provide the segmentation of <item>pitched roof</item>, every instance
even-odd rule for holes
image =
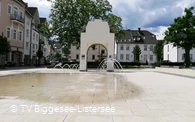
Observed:
[[[48,20],[46,18],[40,18],[40,23],[44,23]]]
[[[36,12],[38,8],[36,7],[28,7],[27,9],[32,16],[34,16],[34,15]]]
[[[136,44],[134,43],[141,44],[156,44],[157,40],[155,35],[150,32],[146,30],[141,30],[140,28],[137,30],[124,30],[125,33],[124,36],[122,36],[120,40],[116,42],[118,43],[122,44],[120,43],[129,44],[131,43],[134,44],[132,43]]]

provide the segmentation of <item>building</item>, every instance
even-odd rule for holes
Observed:
[[[88,49],[87,54],[87,61],[89,62],[100,61],[104,59],[105,58],[107,58],[107,50],[104,46],[100,45],[93,45]],[[70,60],[79,61],[80,53],[80,47],[74,46],[72,44],[70,51]]]
[[[153,52],[153,49],[157,42],[156,36],[150,32],[146,30],[141,30],[141,28],[138,28],[138,30],[125,30],[125,34],[121,39],[116,41],[117,45],[117,49],[116,56],[117,60],[121,62],[134,62],[134,54],[132,53],[135,46],[138,45],[140,47],[141,51],[140,58],[139,58],[141,63],[147,63],[145,62],[152,63],[156,62],[156,56]]]
[[[40,39],[39,46],[43,47],[41,48],[43,52],[43,59],[42,63],[43,63],[49,60],[50,52],[50,46],[46,37],[45,38],[45,33],[47,33],[43,30],[41,30],[40,33]],[[40,24],[42,25],[47,22],[47,19],[45,18],[40,18]]]
[[[168,60],[172,62],[184,62],[185,60],[184,53],[185,55],[185,50],[181,48],[175,47],[174,48],[173,43],[169,43],[169,44],[164,45],[163,54],[163,60]],[[195,49],[192,49],[190,52],[190,56],[191,62],[195,62]]]
[[[14,62],[16,65],[20,65],[24,58],[23,56],[24,50],[24,35],[23,37],[25,26],[25,21],[24,16],[25,18],[25,14],[26,2],[25,4],[23,0],[1,0],[0,3],[0,31],[1,35],[6,36],[11,45],[11,49],[10,53],[6,56],[6,61],[10,62]]]
[[[27,9],[32,16],[33,18],[31,22],[31,29],[30,33],[31,31],[31,36],[30,49],[30,53],[31,65],[35,65],[37,60],[37,58],[36,54],[39,48],[39,30],[40,22],[38,8],[36,7],[28,7]]]
[[[31,30],[32,32],[31,27],[32,26],[31,23],[33,18],[29,11],[26,9],[25,12],[25,26],[24,41],[24,63],[25,67],[27,65],[31,65],[31,47],[30,49],[31,41]]]

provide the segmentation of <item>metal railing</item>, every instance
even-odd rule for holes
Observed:
[[[15,20],[20,22],[23,23],[25,22],[25,19],[22,17],[16,14],[11,14],[10,16],[11,20]]]

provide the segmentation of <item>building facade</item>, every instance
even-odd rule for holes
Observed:
[[[0,0],[0,34],[3,36],[7,37],[8,41],[10,42],[11,50],[6,56],[6,60],[5,63],[8,62],[12,62],[10,63],[17,65],[15,66],[26,65],[32,65],[36,64],[37,58],[36,54],[39,48],[40,42],[40,40],[44,41],[43,45],[41,46],[48,48],[41,50],[44,52],[44,56],[46,56],[50,55],[50,48],[46,38],[44,35],[40,36],[40,28],[39,30],[40,25],[40,21],[39,12],[37,7],[28,7],[28,4],[26,3],[22,0]],[[47,44],[47,46],[44,45]]]
[[[32,24],[31,26],[31,22],[33,18],[29,11],[26,9],[25,12],[25,26],[24,41],[24,65],[31,65],[31,47],[30,49],[31,41],[31,30],[32,32],[31,28]]]
[[[26,3],[25,3],[21,0],[1,0],[0,3],[1,4],[0,9],[0,31],[1,35],[6,36],[9,42],[10,42],[11,50],[9,54],[7,54],[6,59],[7,62],[13,62],[17,65],[20,65],[21,61],[22,63],[24,58],[23,56],[24,50],[23,46],[24,46],[24,36],[25,25],[25,21],[24,16],[25,18],[25,13]]]
[[[36,54],[39,48],[39,30],[38,26],[40,25],[40,22],[38,8],[36,7],[28,7],[27,9],[33,17],[31,24],[31,39],[30,48],[31,58],[30,56],[31,60],[31,64],[34,65],[35,65],[38,58],[37,58]]]
[[[185,60],[184,53],[185,55],[185,50],[181,48],[175,47],[174,48],[173,43],[169,43],[169,44],[164,45],[163,52],[163,60],[168,60],[172,62],[184,62]],[[190,56],[191,62],[195,62],[195,49],[192,49],[190,52]]]
[[[138,45],[140,47],[141,53],[139,58],[139,62],[144,63],[149,62],[147,63],[152,63],[156,62],[156,56],[153,52],[153,49],[157,42],[156,36],[150,32],[146,30],[141,30],[141,28],[138,28],[138,30],[125,30],[125,34],[121,39],[116,41],[117,42],[117,46],[116,59],[120,62],[134,62],[134,56],[133,51],[135,46]]]
[[[98,45],[93,45],[88,49],[87,54],[87,61],[90,62],[100,61],[104,59],[105,58],[107,58],[107,50],[104,46],[100,45],[96,44]],[[69,54],[70,60],[79,61],[80,59],[79,60],[80,54],[80,47],[74,46],[72,44],[70,51],[70,56]]]

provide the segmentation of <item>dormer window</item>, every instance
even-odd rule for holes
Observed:
[[[140,40],[139,36],[137,39],[138,40]]]

